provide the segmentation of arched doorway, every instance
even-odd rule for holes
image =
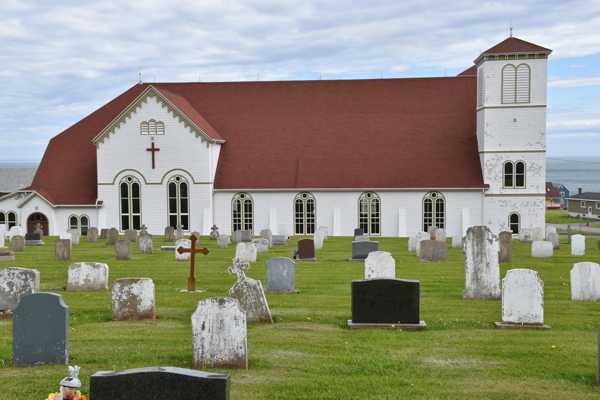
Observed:
[[[41,225],[43,232],[44,236],[49,236],[49,223],[47,218],[44,214],[40,213],[33,213],[28,217],[27,224],[27,233],[34,233],[38,223]]]

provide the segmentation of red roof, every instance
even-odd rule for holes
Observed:
[[[477,74],[477,66],[475,65],[471,66],[471,67],[457,75],[458,76],[476,76]]]
[[[535,52],[552,52],[552,50],[545,48],[523,40],[514,37],[510,37],[484,52],[484,54],[516,53]]]
[[[470,75],[446,78],[434,78],[310,81],[214,83],[158,83],[152,85],[213,138],[227,141],[222,145],[215,181],[215,189],[335,188],[484,188],[476,139],[476,78]],[[46,190],[57,204],[94,204],[96,200],[96,153],[92,139],[129,105],[149,84],[137,85],[51,140],[30,190]]]

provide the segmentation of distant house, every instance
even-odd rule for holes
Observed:
[[[563,208],[563,204],[560,192],[558,188],[550,182],[546,182],[545,205],[545,209],[559,209]]]
[[[583,189],[579,189],[579,194],[569,197],[568,208],[568,216],[576,217],[581,216],[588,218],[593,218],[600,219],[600,193],[583,193]]]
[[[568,198],[570,194],[569,190],[562,184],[558,183],[553,183],[553,186],[557,188],[558,189],[560,193],[561,199],[560,198],[561,203],[564,203],[564,207],[566,210],[568,203]]]

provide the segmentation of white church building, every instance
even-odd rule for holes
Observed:
[[[291,235],[310,235],[320,226],[327,226],[330,235],[352,236],[354,228],[362,228],[368,236],[409,237],[431,225],[445,228],[448,235],[464,234],[469,226],[486,225],[494,232],[544,226],[547,78],[547,63],[551,50],[511,37],[477,56],[472,67],[455,77],[359,80],[138,84],[52,139],[49,144],[32,185],[0,198],[0,224],[21,226],[24,232],[32,232],[40,222],[47,235],[58,235],[68,229],[109,228],[138,229],[144,224],[152,234],[162,235],[166,226],[182,225],[185,231],[208,235],[214,223],[221,233],[231,234],[234,230],[251,229],[256,234],[267,227],[277,234],[284,223]]]

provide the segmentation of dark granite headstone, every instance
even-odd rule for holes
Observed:
[[[89,391],[90,399],[97,400],[129,400],[133,398],[148,400],[171,399],[230,400],[230,374],[198,371],[174,367],[149,367],[119,371],[99,371],[90,377],[90,386]]]
[[[356,228],[354,231],[354,237],[361,236],[365,235],[364,234],[364,233],[363,229],[359,228]]]
[[[352,295],[352,323],[410,324],[420,324],[420,281],[406,280],[391,278],[372,278],[374,279],[353,280],[351,285]]]
[[[299,260],[308,259],[315,259],[316,257],[314,242],[315,240],[308,238],[298,240],[297,244],[299,252]]]
[[[444,262],[448,261],[448,254],[447,243],[435,240],[422,240],[420,246],[420,261],[437,262]]]
[[[368,254],[375,251],[379,251],[379,242],[371,241],[360,241],[356,242],[352,242],[352,259],[350,260],[357,261],[364,261],[368,256]]]
[[[62,296],[54,293],[35,293],[20,298],[19,304],[13,313],[12,360],[13,367],[28,367],[48,365],[68,365],[68,322],[69,308],[64,304]]]
[[[242,230],[241,233],[241,241],[244,242],[251,242],[252,240],[252,231],[250,230]]]
[[[40,241],[41,239],[40,234],[34,234],[36,233],[30,234],[29,233],[25,235],[25,240],[28,241]]]

